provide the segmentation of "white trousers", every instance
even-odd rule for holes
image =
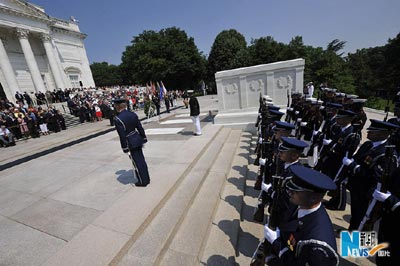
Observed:
[[[195,130],[193,131],[197,134],[202,134],[201,129],[199,115],[197,116],[191,116],[191,118],[194,124]]]
[[[42,133],[48,132],[47,124],[40,124],[39,126]]]

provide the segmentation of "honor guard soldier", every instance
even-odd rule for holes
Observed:
[[[356,115],[352,122],[352,124],[355,130],[357,131],[361,138],[362,138],[362,133],[361,133],[364,127],[367,120],[367,116],[363,108],[364,105],[367,100],[365,99],[353,99],[351,104],[350,107],[351,110],[356,113]]]
[[[383,251],[389,252],[390,256],[376,256],[376,262],[378,266],[398,265],[400,258],[400,240],[398,236],[400,235],[400,227],[393,221],[400,221],[400,168],[398,167],[393,173],[388,183],[388,192],[382,192],[376,189],[373,194],[374,199],[383,203],[380,217],[381,217],[378,234],[378,243],[387,243],[389,244],[388,248]]]
[[[393,132],[390,138],[390,140],[391,144],[395,145],[397,154],[400,155],[400,130],[395,130],[397,131]],[[399,101],[394,103],[395,104],[394,109],[394,115],[395,117],[388,120],[390,123],[400,126],[400,98]],[[400,94],[399,96],[396,97],[400,97]],[[400,92],[398,93],[399,95],[400,93]]]
[[[352,158],[353,155],[360,143],[360,137],[351,124],[351,123],[355,116],[354,112],[347,110],[339,110],[335,120],[339,129],[332,133],[332,139],[324,139],[324,143],[326,146],[326,153],[320,156],[321,162],[320,170],[334,180],[338,186],[338,189],[334,192],[332,191],[332,197],[329,202],[325,204],[325,207],[332,210],[344,210],[346,205],[346,190],[344,181],[345,177],[342,172],[344,165],[343,167],[342,161],[344,157]]]
[[[292,130],[295,128],[293,124],[281,121],[275,121],[273,128],[274,134],[272,138],[268,143],[264,143],[265,147],[266,157],[260,160],[260,163],[263,167],[263,175],[259,175],[255,187],[256,191],[259,185],[260,191],[262,187],[262,183],[267,184],[272,184],[272,175],[278,175],[282,172],[283,168],[283,162],[279,160],[278,153],[278,149],[280,142],[281,137],[286,137],[290,136]],[[264,218],[264,208],[268,201],[269,196],[267,193],[267,188],[261,191],[258,204],[253,215],[254,220],[259,222],[263,222]]]
[[[289,201],[290,196],[286,193],[285,186],[287,181],[293,174],[290,168],[295,165],[299,166],[303,165],[299,162],[299,158],[309,144],[295,138],[281,137],[281,143],[278,149],[279,150],[278,157],[281,162],[283,162],[283,169],[280,175],[276,175],[272,176],[272,184],[263,184],[263,190],[267,191],[271,189],[273,193],[268,193],[273,195],[269,210],[270,214],[269,219],[269,224],[273,227],[279,227],[283,223],[288,222],[291,215],[297,207]]]
[[[382,175],[386,161],[385,155],[388,143],[388,139],[392,131],[397,129],[397,126],[388,122],[370,119],[371,123],[367,130],[367,141],[362,144],[353,158],[343,157],[343,164],[347,166],[349,178],[347,186],[350,192],[351,204],[351,216],[349,230],[357,230],[367,210],[369,201],[378,181]],[[395,169],[397,166],[397,156],[391,159],[393,160],[391,169]]]
[[[290,202],[299,207],[292,215],[290,221],[281,225],[277,230],[271,230],[267,224],[264,228],[264,238],[272,245],[271,254],[266,260],[273,258],[268,265],[274,265],[274,259],[277,265],[296,265],[335,266],[339,264],[335,235],[331,221],[321,201],[327,190],[332,190],[336,188],[335,184],[329,177],[310,168],[295,165],[291,167],[293,176],[286,184],[287,193],[290,197]]]
[[[265,115],[262,119],[261,124],[261,139],[259,136],[259,144],[258,155],[256,159],[255,165],[257,161],[260,166],[259,173],[257,180],[254,186],[254,190],[261,190],[261,185],[264,174],[265,168],[265,163],[267,160],[267,156],[271,156],[272,154],[270,151],[273,146],[273,142],[272,137],[274,133],[272,129],[274,125],[273,121],[279,121],[285,113],[272,109],[268,108],[268,110]]]
[[[135,168],[138,181],[135,185],[145,187],[150,183],[150,179],[146,162],[142,150],[143,144],[147,142],[147,138],[144,130],[137,115],[133,112],[126,110],[127,106],[127,103],[125,99],[117,99],[113,101],[118,114],[119,115],[114,118],[116,130],[117,130],[120,140],[121,147],[124,153],[130,153],[130,157]]]

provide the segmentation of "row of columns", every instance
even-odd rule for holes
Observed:
[[[17,34],[25,59],[27,63],[36,92],[44,91],[45,87],[38,65],[35,58],[30,44],[28,39],[29,31],[25,29],[17,29]],[[2,70],[6,80],[9,89],[12,94],[12,98],[14,98],[15,93],[19,90],[17,81],[11,64],[4,45],[3,41],[0,36],[0,66]],[[50,67],[52,73],[57,87],[60,88],[65,88],[62,78],[57,62],[55,58],[55,54],[51,42],[51,38],[48,34],[42,33],[41,38],[43,43]]]

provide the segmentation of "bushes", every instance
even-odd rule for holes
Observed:
[[[371,108],[381,110],[385,110],[386,107],[388,103],[388,100],[386,99],[381,98],[377,97],[370,97],[366,103],[365,106]],[[390,111],[393,111],[394,107],[394,105],[391,100],[390,102],[389,100]]]

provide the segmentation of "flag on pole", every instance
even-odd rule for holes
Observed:
[[[158,81],[157,82],[157,87],[159,95],[159,99],[162,100],[163,100],[164,96],[164,93],[162,92],[164,92]]]
[[[167,95],[167,90],[165,86],[161,80],[161,86],[163,91],[163,95]]]

